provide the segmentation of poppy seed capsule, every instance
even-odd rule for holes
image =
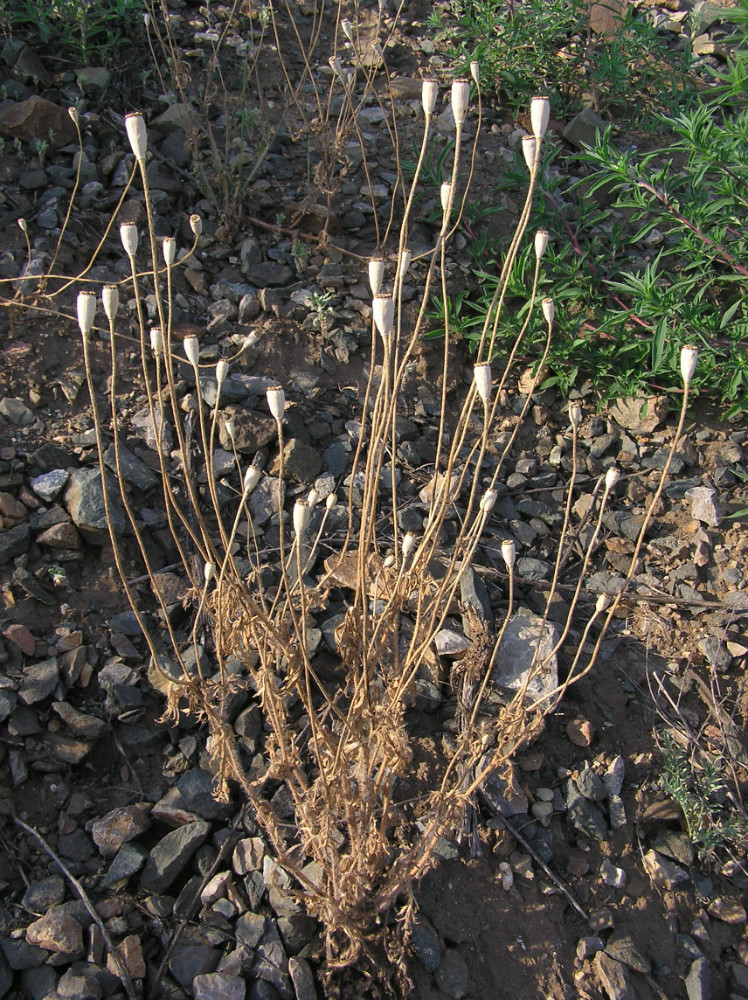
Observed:
[[[695,370],[698,358],[698,347],[691,345],[686,345],[681,349],[680,356],[680,368],[683,381],[686,386],[690,384]]]
[[[368,271],[370,288],[373,296],[377,296],[381,290],[384,274],[384,260],[379,257],[372,257],[368,263]]]
[[[346,18],[341,20],[340,25],[342,31],[345,37],[352,46],[353,43],[353,34],[352,25],[350,20]]]
[[[337,56],[333,56],[329,58],[329,64],[332,69],[334,74],[340,79],[343,80],[343,73],[342,64],[340,60]]]
[[[549,297],[543,299],[541,304],[544,317],[546,321],[551,326],[555,317],[555,309],[554,300]]]
[[[542,138],[547,130],[550,116],[550,103],[548,97],[539,96],[532,98],[530,108],[530,113],[532,132],[536,138]]]
[[[186,356],[191,365],[196,368],[199,362],[199,343],[197,338],[193,336],[186,337],[183,343]]]
[[[77,314],[79,327],[83,336],[87,336],[90,332],[92,327],[96,309],[96,296],[94,292],[86,290],[79,293],[77,297]]]
[[[228,360],[222,359],[216,363],[216,380],[218,385],[220,385],[227,379],[229,368]]]
[[[243,479],[243,489],[245,494],[248,494],[252,492],[259,482],[262,474],[262,471],[259,466],[251,465],[246,470]]]
[[[204,566],[204,578],[206,586],[208,585],[213,578],[215,574],[216,568],[214,563],[210,562],[206,562]]]
[[[524,159],[529,170],[532,171],[534,167],[535,163],[537,142],[534,136],[530,135],[525,135],[522,140],[522,150]]]
[[[161,353],[163,346],[163,337],[160,327],[154,327],[150,329],[150,344],[154,355],[158,355]]]
[[[577,402],[572,402],[569,406],[569,417],[571,425],[575,428],[579,428],[582,422],[582,410],[581,405]]]
[[[144,161],[146,155],[147,145],[147,132],[145,122],[141,113],[137,112],[125,115],[125,126],[129,142],[136,159],[140,162]]]
[[[394,302],[390,296],[384,295],[378,295],[373,299],[372,306],[373,315],[376,327],[382,338],[386,338],[390,336],[394,328]]]
[[[338,499],[337,494],[332,493],[327,496],[325,503],[326,509],[329,510],[333,508],[337,503]]]
[[[196,237],[200,236],[202,232],[202,220],[200,214],[192,214],[190,217],[189,222],[191,230]]]
[[[496,503],[498,495],[497,491],[488,489],[484,494],[480,502],[480,510],[484,513],[488,514],[492,511]]]
[[[227,433],[232,443],[234,442],[235,438],[235,434],[236,426],[234,420],[227,420],[224,426]]]
[[[450,182],[443,182],[440,189],[440,200],[443,213],[446,214],[450,205],[452,186]]]
[[[279,386],[269,388],[266,392],[266,398],[268,406],[272,416],[278,421],[282,421],[285,410],[285,394],[283,388]]]
[[[501,555],[506,566],[510,569],[514,566],[516,559],[516,550],[514,541],[510,539],[502,541],[501,547]]]
[[[117,285],[105,285],[102,289],[101,297],[105,314],[110,323],[114,320],[117,314],[119,306],[119,291]]]
[[[293,511],[293,524],[294,530],[297,536],[302,536],[306,530],[310,516],[310,510],[306,500],[296,500]]]
[[[464,79],[453,80],[451,91],[451,107],[454,120],[457,125],[462,125],[465,119],[469,100],[470,88],[469,80]]]
[[[476,61],[472,61],[470,64],[470,70],[472,78],[477,86],[481,85],[480,84],[480,64]]]
[[[404,249],[400,256],[399,277],[402,279],[409,270],[412,259],[412,252],[408,249]]]
[[[612,466],[606,471],[605,480],[605,487],[607,491],[612,490],[620,480],[621,474],[619,470],[616,466]]]
[[[545,229],[540,229],[535,233],[534,248],[536,257],[538,260],[542,258],[548,245],[549,237],[549,232]]]
[[[70,118],[76,126],[79,124],[79,114],[78,109],[71,105],[68,109],[68,113]]]
[[[126,253],[130,258],[134,257],[137,251],[138,243],[138,232],[135,223],[123,223],[120,227],[120,236],[123,247]]]
[[[477,392],[484,404],[490,401],[491,395],[492,375],[490,363],[481,363],[474,366],[474,380]]]
[[[23,233],[27,233],[28,227],[25,218],[19,218],[16,223]]]
[[[307,502],[310,508],[313,508],[318,502],[320,498],[320,493],[316,488],[312,488],[309,493],[307,497]]]
[[[401,545],[401,551],[403,558],[407,558],[414,550],[416,543],[416,536],[411,532],[407,532],[404,536]]]
[[[175,260],[176,254],[176,240],[172,237],[167,237],[163,240],[162,247],[162,254],[167,267],[172,266]]]
[[[439,85],[437,81],[432,79],[425,79],[422,84],[421,100],[424,113],[427,117],[431,116],[435,110],[438,94]]]
[[[609,607],[611,603],[611,599],[609,595],[603,593],[598,596],[596,602],[595,609],[596,613],[601,613]]]

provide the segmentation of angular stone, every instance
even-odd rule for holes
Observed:
[[[139,836],[147,830],[151,824],[148,808],[139,804],[119,808],[111,811],[94,823],[91,829],[94,842],[104,857],[109,857],[115,855],[125,843]]]
[[[569,779],[567,786],[566,800],[567,806],[566,820],[573,828],[586,835],[602,841],[607,837],[607,824],[601,811],[589,801],[581,795],[573,779]]]
[[[605,951],[600,951],[595,956],[593,962],[595,971],[602,986],[608,996],[609,1000],[635,1000],[635,995],[630,986],[628,972],[624,965],[607,955]]]
[[[192,984],[194,1000],[244,1000],[246,992],[246,982],[242,977],[216,972],[196,976]]]
[[[556,655],[551,655],[558,638],[558,630],[554,625],[539,618],[523,607],[512,618],[507,627],[498,652],[497,662],[493,670],[491,680],[497,687],[514,691],[522,689],[531,670],[532,676],[527,686],[526,697],[534,701],[552,692],[558,685],[558,669]]]
[[[138,844],[126,843],[121,848],[112,862],[104,878],[103,883],[108,886],[116,886],[120,883],[125,882],[142,869],[148,857],[148,853],[146,849]]]
[[[606,953],[612,958],[637,972],[647,975],[651,972],[651,963],[640,951],[631,934],[626,932],[621,932],[613,935],[608,942],[605,949]]]
[[[37,140],[48,143],[52,149],[56,150],[76,140],[76,130],[67,110],[37,95],[33,95],[28,99],[5,108],[0,114],[0,132],[22,142],[31,143]]]
[[[213,776],[209,772],[196,768],[185,773],[176,784],[184,807],[204,819],[214,820],[224,820],[230,817],[233,811],[231,804],[218,802],[215,797],[216,787]]]
[[[689,874],[678,866],[664,858],[651,848],[643,857],[644,866],[647,873],[655,886],[667,889],[672,889],[679,884],[689,880]]]
[[[29,523],[25,522],[0,532],[0,566],[7,563],[28,551],[31,539],[31,529]]]
[[[52,952],[70,955],[75,955],[83,951],[83,931],[80,923],[59,906],[54,906],[43,917],[29,925],[26,930],[26,939],[29,944],[38,946]]]
[[[36,663],[26,665],[24,669],[18,692],[19,699],[26,705],[35,704],[43,700],[54,692],[59,679],[59,672],[57,660],[53,658]]]
[[[688,974],[685,979],[685,983],[688,1000],[711,1000],[711,972],[708,960],[703,957],[696,959],[691,965]]]
[[[617,400],[611,407],[609,412],[612,419],[621,427],[639,433],[650,433],[655,430],[666,416],[668,409],[668,401],[666,396],[653,396],[647,397],[642,395],[628,399]]]
[[[96,740],[102,737],[110,728],[109,724],[103,720],[79,711],[67,702],[57,702],[52,705],[52,709],[63,721],[71,732],[82,738]]]
[[[691,517],[705,524],[709,527],[716,527],[722,522],[722,513],[717,501],[717,493],[714,489],[704,486],[700,486],[686,491],[685,496],[691,500]]]
[[[469,973],[466,961],[460,952],[454,948],[448,948],[435,974],[435,980],[439,989],[456,1000],[460,1000],[467,995],[469,988]]]
[[[285,479],[291,479],[304,484],[312,484],[323,468],[322,460],[319,454],[315,449],[296,438],[292,438],[285,443],[284,451],[283,474]],[[271,469],[273,475],[280,474],[280,461],[276,458]]]
[[[199,821],[170,832],[153,848],[141,878],[141,885],[147,891],[162,893],[168,889],[188,865],[194,853],[205,841],[210,831],[210,822]]]
[[[31,883],[22,898],[22,905],[32,912],[39,914],[45,913],[51,907],[63,901],[65,894],[65,883],[62,876],[54,874],[46,878],[36,882]]]
[[[169,970],[178,983],[186,989],[191,991],[194,980],[197,976],[208,974],[214,971],[221,956],[219,949],[202,944],[182,944],[175,947],[169,960]]]
[[[115,947],[122,963],[129,974],[134,979],[143,979],[147,973],[140,938],[136,935],[128,935],[120,944]],[[113,975],[120,976],[118,968],[111,954],[107,958],[107,968]]]
[[[296,1000],[317,1000],[317,995],[314,983],[314,978],[309,964],[305,959],[297,957],[293,957],[289,959],[289,973],[295,992]]]
[[[64,503],[73,521],[87,541],[96,545],[106,545],[110,543],[110,536],[105,507],[100,469],[96,468],[75,470],[71,475],[64,496]],[[119,500],[119,491],[113,479],[108,477],[107,486],[110,508],[112,531],[117,535],[125,532],[125,520]]]

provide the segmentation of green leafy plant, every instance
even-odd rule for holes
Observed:
[[[44,44],[53,44],[62,57],[79,65],[108,63],[124,42],[131,41],[133,27],[143,15],[143,0],[0,0],[0,23],[12,31],[30,32]]]
[[[701,754],[698,762],[692,759],[668,732],[664,732],[662,753],[663,765],[662,789],[681,808],[688,835],[702,860],[712,860],[717,852],[744,839],[746,831],[742,818],[731,811],[725,796],[727,786],[723,775],[725,763],[721,756],[707,757]]]
[[[637,93],[636,116],[640,118],[643,104],[653,110],[674,109],[694,87],[686,73],[691,58],[687,47],[675,53],[652,24],[629,4],[613,29],[595,35],[589,0],[534,0],[508,5],[501,0],[455,0],[445,13],[435,12],[428,22],[445,45],[460,74],[466,73],[472,60],[479,61],[484,88],[497,92],[513,111],[519,111],[538,87],[546,89],[559,114],[577,110],[587,101],[598,108],[611,106],[619,116],[633,108],[629,98]],[[616,5],[610,5],[615,24]]]

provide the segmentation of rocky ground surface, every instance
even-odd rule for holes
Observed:
[[[205,731],[185,717],[177,727],[158,723],[164,702],[134,615],[125,604],[107,540],[93,427],[71,300],[50,280],[46,299],[31,276],[48,273],[78,166],[82,184],[53,273],[79,273],[125,188],[133,163],[118,114],[131,109],[129,88],[100,67],[61,71],[52,54],[11,39],[3,44],[1,275],[6,285],[0,382],[0,840],[0,998],[96,1000],[124,997],[128,976],[136,994],[208,1000],[308,1000],[319,995],[320,934],[242,803],[219,804],[213,796]],[[440,842],[440,863],[418,889],[419,914],[409,968],[418,998],[521,997],[700,1000],[748,997],[747,875],[741,850],[728,844],[703,863],[682,811],[662,789],[664,735],[699,753],[694,769],[713,764],[725,780],[713,803],[716,817],[743,819],[745,672],[748,638],[745,524],[748,430],[720,424],[708,404],[696,403],[679,446],[639,573],[594,671],[569,692],[542,735],[482,797],[479,857],[454,840]],[[221,393],[222,473],[231,484],[233,465],[225,423],[233,418],[236,448],[247,460],[261,452],[266,473],[251,502],[261,549],[278,548],[278,512],[274,508],[277,450],[263,392],[280,378],[293,405],[286,414],[288,500],[316,486],[324,496],[344,481],[356,444],[368,352],[370,305],[365,263],[377,241],[368,187],[351,145],[352,167],[328,209],[306,199],[309,155],[282,129],[245,197],[254,226],[218,218],[192,178],[184,122],[154,101],[149,128],[158,233],[189,243],[188,215],[200,211],[205,223],[197,255],[176,275],[175,300],[182,332],[199,334],[204,365],[232,354],[254,333]],[[506,608],[506,582],[498,552],[502,538],[516,540],[520,599],[528,618],[544,609],[571,460],[565,402],[550,392],[536,394],[511,462],[477,571],[485,616]],[[592,382],[577,392],[584,407],[575,523],[585,515],[597,477],[615,462],[623,473],[586,586],[585,605],[620,585],[674,432],[665,399],[631,400],[599,411]],[[191,608],[161,507],[156,444],[146,411],[135,343],[122,338],[119,394],[126,447],[125,475],[175,624],[188,623]],[[434,470],[440,351],[424,343],[410,377],[396,446],[403,469],[401,527],[418,531],[427,509],[419,494]],[[440,74],[445,64],[416,21],[396,35],[388,55],[405,144],[419,135],[420,67]],[[361,113],[384,228],[396,174],[379,106],[371,102]],[[248,688],[235,696],[231,718],[249,768],[262,776],[264,733],[258,708]],[[479,167],[495,170],[522,138],[522,123],[491,109],[479,145]],[[197,8],[174,6],[183,45],[207,52],[213,27]],[[215,401],[215,382],[207,376],[197,387],[185,366],[177,384],[184,412]],[[88,276],[102,282],[127,273],[121,249],[111,235]],[[434,689],[419,723],[436,732],[454,710],[447,687]],[[466,233],[457,233],[447,269],[455,288],[470,280]],[[318,623],[321,652],[333,643],[334,614],[346,606],[342,583]],[[525,398],[521,376],[506,397],[501,434],[511,432]],[[561,621],[575,582],[571,563],[550,616]],[[104,393],[108,349],[103,333],[94,348],[95,377]],[[433,241],[426,198],[412,235],[416,245]],[[66,107],[80,107],[85,156],[79,157]],[[490,223],[499,230],[515,218],[517,206],[507,198]],[[462,354],[449,401],[471,377],[470,357]],[[135,190],[121,210],[142,223],[142,203]],[[147,582],[132,559],[132,584],[148,606]],[[327,219],[331,245],[319,249],[312,231]],[[279,815],[288,818],[282,790],[267,788]],[[18,218],[26,220],[34,254],[29,265]],[[405,299],[415,300],[422,271],[416,266]],[[478,194],[492,198],[490,180],[478,169]],[[122,334],[134,330],[134,302],[127,304]],[[437,129],[450,135],[450,113],[444,108]],[[660,11],[674,36],[680,19]],[[278,76],[267,78],[265,97],[271,101]]]

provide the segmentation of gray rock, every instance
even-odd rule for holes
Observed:
[[[539,581],[545,579],[550,576],[552,568],[550,564],[542,560],[532,557],[523,557],[517,560],[516,567],[516,572],[521,578],[535,581]]]
[[[40,914],[45,912],[52,906],[62,902],[65,895],[65,883],[61,875],[53,874],[44,879],[31,883],[24,894],[21,901],[23,906],[32,912]],[[0,945],[4,946],[4,940]]]
[[[600,868],[600,873],[605,884],[615,888],[621,889],[625,888],[627,881],[626,871],[614,865],[607,859],[607,858],[602,861]]]
[[[196,850],[204,843],[210,831],[210,822],[199,821],[177,829],[166,835],[152,850],[141,879],[141,885],[145,890],[160,893],[168,889],[187,866]]]
[[[293,438],[286,442],[284,449],[284,478],[289,478],[303,484],[311,484],[320,473],[323,467],[322,459],[315,449],[296,438]],[[277,462],[274,471],[278,471]]]
[[[463,606],[471,608],[478,616],[489,630],[493,627],[494,621],[487,590],[482,580],[472,566],[467,566],[460,575],[460,599]],[[469,616],[463,614],[463,625],[465,632],[470,638],[475,638],[471,633]]]
[[[251,912],[244,913],[237,921],[236,926],[236,939],[238,943],[250,951],[254,951],[257,947],[265,932],[266,919],[262,914]]]
[[[438,934],[432,925],[423,914],[419,914],[413,924],[410,945],[417,958],[427,971],[434,972],[438,969],[441,961],[441,949]]]
[[[104,885],[115,886],[126,881],[141,870],[145,864],[149,855],[147,850],[139,844],[125,843],[119,850],[106,873],[103,880]]]
[[[577,942],[576,954],[577,958],[580,962],[592,957],[604,949],[604,941],[598,936],[587,936],[582,938]]]
[[[558,686],[558,668],[556,656],[550,656],[558,636],[558,629],[554,624],[543,621],[526,609],[520,609],[512,618],[507,627],[499,649],[497,661],[492,673],[492,681],[497,687],[514,691],[520,690],[527,680],[528,672],[534,671],[527,688],[527,697],[535,700],[553,691]]]
[[[57,986],[57,996],[69,998],[73,1000],[101,1000],[103,993],[102,984],[95,973],[101,971],[98,967],[86,966],[81,963],[81,972],[76,971],[72,968],[68,969],[61,977]]]
[[[317,995],[314,983],[314,978],[309,964],[305,959],[296,957],[289,958],[289,973],[294,989],[297,1000],[317,1000]]]
[[[126,483],[143,492],[151,489],[159,484],[159,478],[154,471],[134,455],[125,446],[119,446],[119,452],[120,466],[123,477]],[[112,443],[104,454],[104,462],[110,470],[116,473],[115,447]]]
[[[61,857],[77,862],[82,862],[87,860],[93,856],[95,852],[94,846],[91,840],[85,832],[81,829],[77,829],[69,834],[61,834],[58,838],[57,848]]]
[[[49,659],[37,663],[27,664],[24,669],[18,691],[19,698],[26,705],[35,704],[43,700],[54,692],[59,679],[59,672],[57,659]]]
[[[26,939],[29,944],[34,945],[52,952],[67,955],[77,955],[83,953],[83,930],[80,922],[70,915],[63,906],[53,906],[43,917],[29,925],[26,930]]]
[[[275,262],[249,264],[244,272],[249,280],[259,288],[274,287],[291,284],[293,277],[293,271],[288,265]]]
[[[0,400],[0,416],[4,417],[12,424],[16,426],[27,426],[34,422],[34,413],[23,401],[17,398],[6,397]]]
[[[28,522],[24,522],[0,532],[0,566],[7,563],[28,551],[31,539],[31,529]]]
[[[267,920],[265,931],[256,949],[257,962],[253,970],[253,975],[270,983],[278,992],[284,1000],[293,1000],[293,991],[288,973],[288,960],[276,924],[274,920]]]
[[[631,934],[627,932],[616,932],[609,940],[604,951],[611,957],[634,971],[647,975],[651,972],[651,964],[648,958],[642,954]]]
[[[710,636],[700,640],[698,644],[698,648],[707,661],[718,670],[723,671],[727,670],[730,666],[733,658],[722,641],[715,637]]]
[[[203,944],[182,944],[176,946],[173,951],[168,963],[171,974],[178,983],[187,990],[191,990],[196,977],[213,972],[221,956],[219,949]]]
[[[13,980],[13,975],[4,957],[0,955],[0,999],[5,996],[12,986]]]
[[[161,450],[162,455],[168,455],[173,445],[173,435],[169,420],[169,411],[164,408],[162,412],[158,405],[154,405],[154,411],[155,423],[151,416],[150,408],[147,406],[136,412],[131,419],[133,429],[149,448],[155,451]]]
[[[688,1000],[711,1000],[712,995],[711,978],[711,972],[708,959],[701,957],[692,962],[688,974],[685,979],[685,983]]]
[[[301,912],[297,912],[287,916],[279,917],[277,921],[278,929],[286,952],[290,955],[297,955],[312,938],[318,926],[317,920]]]
[[[435,981],[440,990],[457,1000],[461,1000],[469,991],[469,973],[466,961],[460,952],[453,948],[448,948],[435,974]]]
[[[607,824],[601,811],[581,794],[573,779],[569,779],[567,783],[566,800],[567,807],[566,820],[572,827],[585,835],[601,841],[607,837]]]
[[[228,451],[232,451],[233,446],[241,454],[253,455],[259,450],[277,439],[277,430],[275,421],[271,416],[251,411],[240,411],[232,407],[224,409],[219,420],[219,436],[221,447]],[[226,424],[229,419],[233,422],[234,438],[233,442],[226,429]]]
[[[689,880],[689,875],[682,868],[664,858],[651,848],[645,854],[643,859],[645,870],[655,886],[667,889],[672,889],[679,884]]]
[[[705,524],[709,527],[716,527],[722,522],[722,513],[717,500],[717,494],[714,489],[704,486],[700,486],[686,491],[685,496],[691,500],[691,517]]]
[[[184,774],[177,783],[177,788],[185,808],[203,818],[209,820],[224,820],[230,817],[233,811],[231,804],[218,802],[214,796],[216,789],[213,777],[209,772],[199,769],[192,769]]]
[[[605,124],[602,118],[590,108],[583,108],[567,125],[563,133],[563,138],[572,145],[581,148],[585,146],[594,146],[597,134],[604,130]]]
[[[322,457],[325,467],[331,474],[337,478],[343,475],[347,469],[351,458],[351,454],[349,450],[342,441],[334,441],[323,452]]]
[[[74,523],[86,540],[94,545],[106,545],[110,543],[110,536],[104,502],[101,473],[98,468],[74,470],[71,475],[64,496],[64,503]],[[112,477],[107,477],[107,490],[109,499],[111,519],[111,529],[116,536],[125,532],[125,519],[119,500],[119,491]]]
[[[607,791],[603,782],[588,765],[581,770],[575,779],[576,785],[580,792],[585,798],[595,802],[603,801],[606,797]]]
[[[599,951],[594,958],[594,968],[600,983],[608,996],[609,1000],[635,1000],[635,994],[630,985],[628,972],[625,966],[611,957],[604,951]]]
[[[54,500],[65,486],[68,481],[70,472],[66,469],[56,469],[31,479],[30,484],[32,489],[40,498],[46,502],[50,502]]]
[[[619,795],[611,795],[609,802],[609,816],[611,829],[616,830],[626,825],[627,820],[623,801]]]
[[[75,71],[76,80],[78,85],[85,94],[89,96],[98,96],[105,91],[108,86],[111,79],[111,74],[105,67],[98,67],[90,66],[81,68]]]
[[[43,948],[35,946],[22,939],[13,939],[5,938],[0,941],[0,946],[8,966],[12,970],[20,971],[38,967],[44,963],[48,956],[48,952]]]
[[[607,768],[602,780],[608,796],[620,795],[624,778],[625,764],[624,758],[619,754]]]
[[[246,992],[246,983],[244,979],[238,976],[215,972],[195,976],[192,984],[194,1000],[244,1000]]]
[[[43,965],[33,969],[23,970],[20,977],[21,986],[27,995],[33,1000],[42,1000],[50,994],[55,992],[58,980],[58,976],[54,969],[48,965]],[[2,994],[2,989],[0,989],[0,997]]]

